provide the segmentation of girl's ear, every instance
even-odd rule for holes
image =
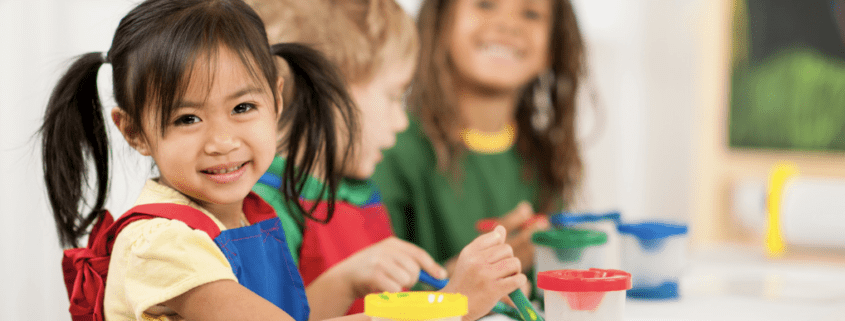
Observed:
[[[277,97],[276,102],[277,100],[276,113],[276,122],[278,123],[281,117],[282,111],[284,107],[284,95],[283,93],[284,89],[285,81],[284,77],[280,76],[277,80]]]
[[[116,126],[122,134],[131,147],[140,153],[145,156],[151,156],[151,149],[143,135],[142,132],[133,125],[129,116],[125,111],[118,107],[113,108],[111,113],[112,119]]]

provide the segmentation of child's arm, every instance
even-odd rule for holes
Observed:
[[[463,249],[459,255],[454,266],[454,272],[448,284],[441,290],[445,292],[465,294],[469,302],[469,312],[463,320],[475,320],[487,314],[499,300],[518,288],[526,284],[527,278],[521,271],[521,265],[519,259],[514,256],[514,252],[511,246],[505,243],[506,229],[501,226],[497,226],[494,231],[481,235]]]
[[[275,305],[236,282],[231,280],[220,280],[198,286],[174,298],[163,303],[187,320],[288,320],[294,320],[289,315]]]
[[[356,298],[350,280],[343,274],[343,269],[337,268],[349,260],[344,260],[317,277],[313,282],[306,287],[306,295],[308,299],[311,310],[309,316],[309,320],[321,320],[332,317],[340,316],[345,314]]]
[[[164,302],[164,304],[175,311],[186,320],[212,320],[293,320],[289,315],[268,301],[234,281],[230,280],[221,280],[202,285],[170,300]],[[364,314],[357,314],[348,316],[330,319],[340,321],[365,321],[372,319]],[[315,319],[312,313],[311,320]]]
[[[437,277],[445,277],[446,273],[427,252],[413,244],[394,237],[389,237],[354,254],[332,267],[312,282],[305,290],[312,307],[310,320],[318,320],[343,315],[349,308],[355,299],[363,297],[367,294],[377,292],[398,292],[411,287],[416,283],[421,269]]]

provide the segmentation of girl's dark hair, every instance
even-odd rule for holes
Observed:
[[[550,84],[550,112],[540,117],[549,119],[546,126],[534,126],[532,119],[540,110],[536,105],[533,89],[539,86],[540,76],[526,85],[520,95],[516,111],[516,119],[519,130],[516,146],[529,167],[533,169],[540,184],[540,211],[548,211],[560,206],[559,201],[569,202],[573,200],[576,186],[580,183],[582,166],[575,134],[575,97],[583,71],[584,45],[570,0],[552,0],[553,17],[549,43],[551,75]],[[459,135],[461,120],[454,117],[456,105],[453,89],[454,77],[448,54],[448,30],[453,25],[455,1],[443,0],[425,0],[417,18],[421,45],[418,65],[409,97],[409,108],[420,120],[423,129],[431,141],[435,151],[440,169],[447,172],[456,168],[457,161],[465,151]]]
[[[326,224],[332,217],[335,209],[337,187],[343,172],[343,166],[352,154],[358,133],[357,108],[348,93],[341,73],[327,58],[315,50],[301,45],[278,44],[271,47],[271,51],[286,61],[290,69],[295,86],[292,100],[283,111],[279,124],[279,130],[283,135],[278,148],[287,159],[283,173],[282,183],[279,189],[287,199],[285,203],[289,210],[299,210],[308,218]],[[323,175],[319,178],[324,184],[319,196],[326,199],[328,212],[324,220],[315,218],[312,214],[320,203],[317,199],[307,211],[298,200],[310,174],[314,172],[314,166],[322,164]],[[340,145],[337,140],[341,133],[347,137],[346,142]],[[341,164],[341,168],[335,168],[335,164]],[[291,204],[295,204],[296,209],[291,209]]]
[[[107,56],[97,53],[84,54],[75,61],[59,81],[49,100],[41,130],[43,145],[42,155],[45,183],[62,245],[77,247],[77,241],[102,213],[109,185],[109,146],[105,123],[96,83],[99,67],[106,62],[112,63],[115,101],[128,115],[129,126],[140,135],[145,132],[141,125],[142,117],[151,111],[160,120],[159,129],[163,135],[167,123],[189,85],[194,64],[199,58],[215,59],[221,47],[236,52],[255,80],[267,82],[275,100],[279,95],[276,85],[278,73],[262,21],[251,8],[240,0],[147,0],[133,9],[120,21]],[[352,106],[344,103],[348,97],[335,71],[322,64],[317,52],[292,44],[281,44],[273,47],[273,53],[290,60],[291,64],[317,62],[307,66],[294,68],[300,78],[315,80],[298,82],[296,90],[300,93],[312,93],[309,99],[296,102],[283,112],[285,119],[296,122],[307,119],[310,123],[291,127],[289,150],[299,162],[299,167],[285,168],[285,177],[301,177],[317,164],[321,164],[328,183],[329,195],[334,196],[338,172],[333,162],[319,163],[320,152],[333,156],[337,145],[335,117],[340,116],[348,125],[355,124]],[[296,202],[301,191],[302,183],[285,190],[285,198]],[[95,164],[96,181],[88,181],[89,161]],[[93,204],[85,202],[89,186],[96,191]],[[328,96],[324,102],[323,92],[336,93]],[[305,146],[305,151],[299,154],[299,145]]]

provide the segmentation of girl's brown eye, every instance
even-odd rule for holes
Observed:
[[[539,12],[532,10],[527,10],[524,12],[524,16],[529,19],[532,20],[537,20],[541,17]]]
[[[491,9],[494,7],[494,3],[492,1],[486,0],[482,0],[477,2],[477,7],[481,8],[482,9]]]
[[[238,114],[245,113],[256,108],[257,107],[253,104],[247,103],[242,103],[238,105],[232,110],[232,114]]]
[[[188,125],[199,122],[200,121],[199,117],[198,117],[194,115],[182,115],[175,120],[174,123],[175,126],[181,126]]]

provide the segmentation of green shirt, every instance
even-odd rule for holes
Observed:
[[[475,228],[476,222],[481,219],[499,217],[511,211],[523,200],[528,201],[537,209],[538,195],[536,180],[524,178],[523,163],[515,147],[499,154],[485,154],[467,151],[459,163],[460,172],[457,180],[437,168],[436,157],[432,146],[415,118],[410,117],[410,127],[398,135],[396,146],[384,152],[384,159],[377,167],[373,179],[382,194],[382,200],[389,211],[396,236],[416,244],[430,253],[435,260],[442,263],[459,254],[462,249],[479,235]]]
[[[303,222],[304,216],[293,204],[288,208],[283,195],[279,189],[280,180],[282,176],[286,160],[280,156],[276,156],[267,172],[252,189],[274,208],[281,222],[289,249],[295,264],[299,265],[299,252],[302,246],[303,238],[302,226],[296,221]],[[351,179],[342,179],[339,183],[336,197],[338,201],[343,201],[354,205],[361,206],[371,199],[375,187],[367,181],[362,181]],[[307,200],[317,200],[324,184],[312,176],[308,176],[300,198]]]

